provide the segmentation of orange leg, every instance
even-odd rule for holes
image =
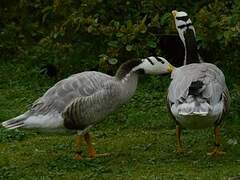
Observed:
[[[177,125],[176,126],[176,151],[178,154],[182,154],[184,151],[182,146],[181,137],[181,126]]]
[[[86,133],[84,136],[85,140],[87,144],[88,152],[89,157],[92,158],[104,156],[108,156],[111,154],[107,153],[101,154],[96,154],[96,151],[92,144],[91,139],[91,137],[89,133]]]
[[[78,134],[76,136],[76,152],[75,159],[78,160],[82,160],[83,159],[81,155],[81,144],[82,136]]]
[[[215,127],[214,131],[215,137],[215,147],[212,152],[208,153],[208,155],[213,156],[217,156],[225,154],[225,152],[221,151],[220,148],[220,140],[221,142],[220,135],[220,129],[219,127]]]
[[[85,133],[87,134],[84,134],[85,142],[86,140],[88,150],[88,154],[90,158],[95,158],[96,156],[96,151],[91,142],[91,137],[89,133]]]

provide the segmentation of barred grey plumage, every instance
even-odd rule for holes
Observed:
[[[174,70],[171,75],[172,81],[169,87],[168,92],[168,104],[170,111],[177,123],[183,126],[191,128],[202,128],[206,127],[219,125],[222,121],[223,114],[227,111],[229,104],[229,95],[227,87],[225,82],[225,78],[223,73],[218,67],[213,64],[209,63],[202,63],[196,47],[195,30],[191,21],[186,12],[172,11],[175,18],[175,23],[180,37],[184,45],[185,49],[185,57],[184,61],[183,66]],[[200,116],[200,120],[192,118],[192,116]],[[195,87],[195,90],[193,91],[194,85],[198,84],[199,87]],[[192,33],[187,33],[188,31],[192,31]],[[189,24],[189,26],[185,25]]]
[[[107,115],[115,110],[119,106],[124,103],[134,94],[137,84],[137,74],[131,74],[126,81],[122,84],[115,82],[116,80],[105,82],[104,86],[98,91],[89,96],[85,97],[79,97],[72,101],[65,109],[63,113],[64,121],[64,126],[70,129],[83,129],[92,124],[96,123]]]
[[[182,153],[182,145],[180,137],[181,133],[181,127],[185,127],[195,129],[210,127],[214,127],[216,148],[208,155],[216,155],[223,154],[223,152],[219,150],[220,140],[220,130],[219,126],[223,121],[224,114],[228,111],[230,99],[224,75],[220,69],[213,64],[208,63],[204,63],[198,53],[197,47],[195,30],[189,17],[186,12],[171,11],[175,19],[176,28],[185,48],[185,56],[183,66],[174,70],[171,77],[172,81],[168,90],[168,107],[169,111],[176,122],[177,150],[177,152]]]
[[[91,127],[105,118],[109,114],[115,110],[121,105],[127,102],[133,95],[137,87],[139,73],[145,72],[147,74],[161,74],[170,73],[174,67],[163,58],[159,57],[150,57],[147,59],[128,61],[120,66],[115,76],[110,76],[101,72],[89,71],[73,75],[57,83],[51,88],[41,97],[36,101],[33,104],[29,111],[15,118],[6,121],[1,124],[8,129],[23,128],[37,128],[55,130],[60,130],[77,131],[77,139],[76,143],[77,147],[77,151],[75,159],[80,160],[82,159],[80,147],[81,143],[81,137],[83,136],[87,144],[88,154],[90,158],[96,157],[96,151],[92,145],[90,136],[88,132]]]
[[[212,126],[219,125],[222,121],[223,114],[227,111],[229,104],[229,95],[224,76],[221,70],[212,64],[206,63],[197,64],[199,63],[196,63],[183,66],[174,70],[171,77],[173,79],[169,87],[168,92],[168,100],[171,112],[178,123],[185,127],[192,128],[202,128]],[[196,90],[198,90],[197,94],[192,95],[189,92],[193,82],[202,82],[201,86]],[[196,116],[201,116],[200,120],[191,118],[195,115]],[[187,119],[190,118],[191,120]]]
[[[164,58],[160,58],[161,62],[156,57],[150,57],[154,64],[149,63],[149,61],[145,59],[133,60],[128,61],[120,66],[115,76],[110,76],[101,72],[89,71],[84,72],[73,75],[57,83],[47,91],[44,95],[34,102],[30,110],[22,115],[4,122],[2,124],[5,128],[13,129],[21,127],[26,128],[32,128],[56,130],[77,130],[85,132],[84,129],[97,123],[120,106],[128,101],[133,95],[136,89],[140,70],[150,74],[156,74],[169,73],[172,66]]]

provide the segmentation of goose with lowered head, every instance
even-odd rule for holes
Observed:
[[[9,129],[24,128],[29,129],[58,130],[66,130],[74,132],[77,132],[77,150],[76,159],[82,159],[80,148],[81,148],[82,136],[87,143],[88,151],[88,155],[93,159],[96,155],[96,151],[92,145],[89,130],[91,127],[100,122],[110,113],[119,108],[119,106],[125,103],[133,96],[137,86],[139,74],[143,73],[148,74],[163,74],[172,72],[173,67],[167,60],[161,57],[149,57],[147,58],[127,61],[120,66],[115,76],[111,76],[100,72],[88,71],[76,74],[60,81],[48,90],[43,96],[36,100],[28,111],[21,115],[12,119],[6,121],[1,124],[5,127]]]

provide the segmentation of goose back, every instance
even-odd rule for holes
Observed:
[[[193,82],[199,81],[203,83],[202,96],[204,98],[206,98],[210,100],[212,105],[220,100],[218,99],[221,95],[227,88],[225,81],[224,75],[223,75],[222,71],[213,64],[207,63],[194,63],[192,64],[186,65],[176,69],[171,75],[172,81],[169,87],[169,93],[168,97],[171,102],[174,102],[181,101],[181,99],[185,99],[188,95],[190,86]]]
[[[169,87],[168,93],[168,97],[169,107],[175,119],[178,121],[189,123],[194,127],[198,129],[197,123],[195,123],[199,121],[199,125],[207,126],[208,128],[209,124],[219,123],[222,118],[223,114],[228,111],[229,105],[229,95],[224,76],[221,70],[214,65],[209,63],[195,63],[186,65],[176,69],[172,74],[172,81]],[[194,82],[197,82],[199,87],[197,87],[197,94],[191,94],[190,92],[192,85],[193,87]],[[193,114],[200,117],[198,121],[195,116],[195,120]],[[204,125],[204,118],[207,121]],[[186,115],[192,115],[187,117]],[[189,126],[187,123],[185,126]]]
[[[47,91],[44,95],[34,102],[30,110],[32,113],[37,114],[46,114],[53,111],[56,111],[60,113],[64,110],[67,105],[76,98],[82,96],[88,96],[96,92],[97,91],[102,88],[103,84],[107,81],[114,80],[115,78],[111,76],[107,75],[103,73],[92,71],[86,71],[88,72],[79,73],[62,80],[57,83]]]

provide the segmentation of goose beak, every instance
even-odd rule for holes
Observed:
[[[172,14],[174,17],[175,18],[177,13],[177,12],[178,11],[174,10],[173,9]]]
[[[174,66],[173,66],[170,64],[169,63],[167,70],[170,74],[173,70],[174,68]]]

